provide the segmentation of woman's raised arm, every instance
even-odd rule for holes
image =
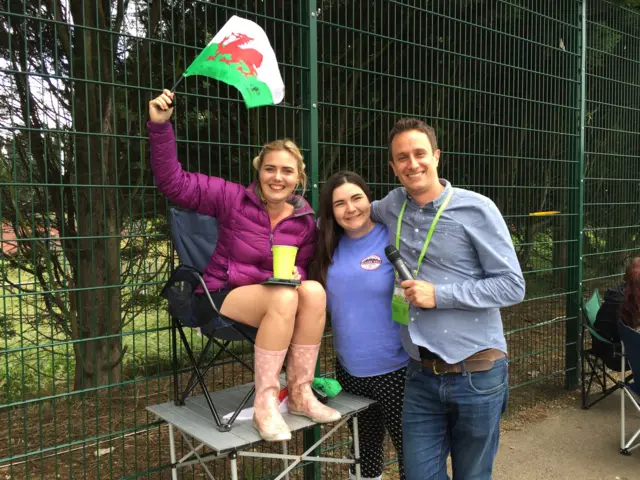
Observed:
[[[149,121],[147,125],[149,135],[151,159],[151,166],[158,189],[172,202],[182,207],[204,214],[214,216],[220,220],[224,220],[224,215],[230,211],[229,205],[234,197],[242,192],[243,187],[234,183],[228,182],[220,178],[197,173],[185,172],[178,160],[175,137],[172,124],[169,122],[173,109],[175,94],[165,89],[163,93],[149,102]]]

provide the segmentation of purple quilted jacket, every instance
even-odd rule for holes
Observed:
[[[261,283],[274,275],[271,245],[291,245],[299,248],[296,263],[303,279],[307,279],[307,267],[312,257],[317,236],[312,207],[300,196],[292,196],[290,201],[295,207],[294,214],[281,221],[272,230],[269,216],[255,191],[256,182],[246,187],[219,178],[198,173],[186,173],[178,161],[173,127],[170,121],[162,124],[147,122],[151,155],[151,165],[158,189],[172,202],[185,208],[216,217],[219,225],[218,243],[203,276],[209,291]]]

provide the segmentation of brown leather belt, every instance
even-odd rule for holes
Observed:
[[[435,375],[454,373],[462,373],[462,363],[466,372],[481,372],[490,370],[494,365],[495,361],[505,357],[505,353],[497,349],[488,349],[479,352],[456,364],[449,364],[441,360],[423,359],[419,361],[411,358],[412,362],[420,365],[426,369],[431,369]]]

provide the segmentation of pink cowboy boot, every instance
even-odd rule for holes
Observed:
[[[287,361],[286,373],[288,390],[288,409],[290,414],[305,416],[317,423],[326,423],[339,420],[342,416],[339,412],[319,402],[311,390],[311,385],[314,379],[314,373],[320,345],[302,345],[290,344],[289,353]]]
[[[253,425],[265,441],[283,441],[292,439],[290,431],[279,411],[277,397],[280,390],[280,384],[279,375],[288,350],[275,351],[265,350],[255,346],[255,360],[254,364],[255,374],[255,385],[256,389],[254,403]]]

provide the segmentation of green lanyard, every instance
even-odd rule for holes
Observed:
[[[430,242],[437,223],[441,215],[449,203],[453,192],[453,187],[450,187],[448,194],[442,204],[439,208],[431,224],[418,261],[416,270],[414,272],[414,277],[417,277],[419,269],[423,260]],[[400,247],[399,243],[403,216],[407,204],[407,200],[405,200],[400,211],[398,218],[396,237],[396,247],[399,251]]]

